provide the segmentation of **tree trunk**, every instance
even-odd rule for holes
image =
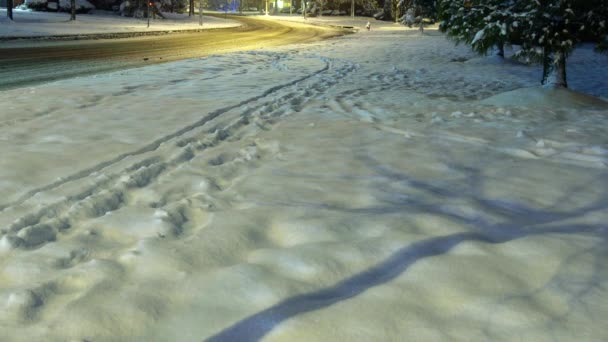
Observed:
[[[351,18],[354,18],[355,16],[355,0],[351,0]]]
[[[542,86],[549,88],[567,88],[566,67],[566,57],[564,53],[560,51],[554,52],[546,51],[543,58],[543,73]]]
[[[13,0],[7,0],[7,17],[11,20],[13,20],[13,9],[14,3],[13,5]]]
[[[504,42],[500,42],[496,44],[497,52],[496,50],[496,55],[501,57],[503,58],[505,57],[504,46]]]
[[[199,0],[199,25],[202,26],[203,24],[203,0]]]
[[[302,0],[302,5],[303,11],[302,11],[304,19],[306,19],[307,3],[307,1],[306,0]]]
[[[397,23],[398,23],[399,19],[400,11],[398,2],[400,1],[396,0],[395,0],[393,5],[392,7],[392,11],[394,18],[394,22]]]
[[[76,21],[76,0],[72,0],[70,1],[71,9],[71,15],[70,20],[74,21],[75,19]]]
[[[278,12],[278,0],[275,0],[274,3],[273,10],[273,14],[277,14]]]
[[[389,21],[392,20],[392,1],[390,0],[385,0],[383,8],[384,15],[384,19],[385,21]]]
[[[194,14],[194,0],[189,0],[189,16],[193,16]]]

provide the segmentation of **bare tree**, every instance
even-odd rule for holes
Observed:
[[[203,24],[203,0],[199,0],[199,25],[202,26]]]
[[[319,6],[319,16],[322,16],[325,5],[327,5],[328,1],[329,0],[317,0],[317,2]]]
[[[76,0],[70,0],[71,11],[71,15],[70,19],[71,21],[75,21],[76,19]]]

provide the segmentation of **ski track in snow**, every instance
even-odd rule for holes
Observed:
[[[374,49],[356,56],[340,51],[354,40],[375,39],[373,34],[308,45],[306,54],[285,48],[209,58],[208,74],[192,80],[178,67],[160,73],[157,82],[128,82],[108,95],[89,94],[72,105],[83,110],[99,108],[114,101],[171,85],[178,92],[199,83],[253,73],[253,67],[280,72],[286,79],[276,86],[264,79],[253,94],[235,96],[213,111],[201,110],[200,118],[137,148],[70,173],[53,182],[35,185],[13,200],[0,204],[0,222],[13,221],[0,229],[0,283],[0,327],[15,331],[30,326],[22,340],[44,336],[104,336],[96,324],[117,326],[115,334],[125,337],[146,336],[161,322],[169,326],[166,339],[184,326],[196,326],[202,318],[185,314],[183,324],[163,315],[170,304],[161,295],[179,288],[162,282],[156,290],[141,289],[142,302],[118,310],[103,303],[118,285],[170,275],[188,281],[189,269],[210,269],[207,281],[195,281],[198,305],[217,309],[219,315],[204,317],[207,336],[243,338],[254,326],[257,337],[316,339],[314,326],[332,312],[294,322],[286,320],[311,310],[354,304],[346,299],[366,295],[374,299],[347,311],[359,319],[364,307],[410,297],[403,289],[416,289],[452,315],[468,314],[485,319],[483,332],[473,337],[538,337],[526,330],[510,335],[500,323],[520,319],[508,309],[511,304],[550,289],[573,286],[555,263],[573,263],[605,255],[607,199],[600,189],[606,186],[608,150],[605,139],[606,110],[479,105],[478,100],[536,83],[529,67],[513,64],[493,78],[498,66],[459,48],[445,52],[446,43],[427,44],[424,37],[409,35],[409,47],[403,52],[391,42],[374,43]],[[464,281],[444,267],[425,260],[446,254],[465,255],[471,263],[481,254],[480,273],[495,267],[507,294],[496,290],[478,309],[462,303],[457,310],[434,297],[450,296],[449,280]],[[592,301],[606,281],[604,266],[593,264],[584,289],[565,289],[569,302],[564,318],[576,311],[578,301]],[[547,169],[557,173],[563,168],[563,180],[579,171],[582,175],[570,184],[575,190],[549,187],[544,195],[510,193],[510,187],[533,188]],[[574,253],[564,260],[551,255],[534,269],[544,250],[522,238],[541,234],[576,235],[573,242],[550,238],[547,249],[557,246]],[[60,107],[51,107],[17,119],[2,117],[0,128],[9,129],[55,116]],[[341,333],[364,340],[390,336],[372,334],[385,319],[371,313],[370,332],[350,325]],[[426,261],[436,277],[447,277],[444,288],[441,281],[421,282],[425,277],[409,267]],[[237,235],[230,228],[231,222],[270,226],[269,233],[251,229]],[[271,218],[240,217],[244,211],[278,207]],[[214,236],[218,245],[205,245],[211,252],[197,260],[196,243]],[[227,292],[237,299],[222,306],[213,301],[213,294]],[[133,317],[133,335],[112,315]],[[510,273],[520,267],[534,280],[527,284]],[[420,231],[397,231],[389,225],[394,219],[396,227],[421,225]],[[315,215],[328,215],[333,230],[324,228]],[[372,289],[395,281],[387,296]],[[265,284],[256,274],[285,281]],[[160,259],[156,266],[140,262],[141,258]],[[506,266],[495,260],[505,255],[514,265]],[[414,275],[405,280],[396,280],[406,269]],[[83,308],[97,304],[100,312],[90,313]],[[314,278],[319,269],[330,269],[324,277]],[[345,194],[329,191],[338,182]],[[442,287],[434,295],[424,291],[428,287]],[[302,217],[284,219],[292,209]],[[560,325],[556,313],[546,324]],[[449,335],[423,335],[428,341]],[[82,314],[88,323],[79,325],[78,315]],[[404,155],[382,154],[404,149]],[[67,323],[59,316],[64,308],[67,312]],[[420,316],[440,315],[432,309]],[[56,326],[69,325],[64,335]],[[534,171],[528,179],[523,165]],[[224,228],[220,240],[213,232]],[[469,303],[481,300],[463,295]],[[405,55],[396,61],[395,50]],[[486,166],[482,156],[493,158]],[[234,217],[221,216],[232,209]],[[509,285],[523,290],[511,293]],[[238,292],[240,283],[249,291]]]

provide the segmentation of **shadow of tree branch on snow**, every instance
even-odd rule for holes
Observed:
[[[331,204],[294,201],[271,204],[298,207],[308,207],[320,210],[336,211],[352,214],[424,213],[440,216],[470,230],[414,242],[398,250],[383,262],[327,288],[289,298],[271,307],[245,318],[208,339],[208,341],[257,341],[282,322],[300,314],[324,308],[356,296],[373,287],[389,282],[402,274],[411,266],[423,259],[448,253],[452,249],[464,241],[474,241],[492,244],[503,243],[531,236],[549,234],[583,234],[597,236],[605,243],[608,239],[608,223],[571,223],[587,215],[608,210],[608,193],[590,203],[570,210],[559,211],[554,208],[535,208],[518,202],[483,197],[483,179],[479,170],[469,167],[450,165],[450,169],[464,174],[464,179],[458,180],[458,184],[434,184],[428,181],[416,179],[406,174],[397,172],[368,156],[359,156],[373,173],[373,178],[386,180],[378,188],[383,191],[377,198],[382,205],[358,208],[349,208]],[[476,214],[465,214],[449,206],[439,204],[432,199],[438,197],[447,200],[465,200],[475,205]],[[399,183],[402,193],[395,193],[394,184]],[[422,196],[411,196],[403,191],[412,191]],[[599,180],[605,186],[607,176]],[[571,189],[570,196],[581,189]],[[490,214],[495,220],[486,219]]]

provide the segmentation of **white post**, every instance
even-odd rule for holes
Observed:
[[[270,0],[266,0],[265,5],[265,15],[269,16],[267,15],[269,15],[268,10],[268,1]]]

